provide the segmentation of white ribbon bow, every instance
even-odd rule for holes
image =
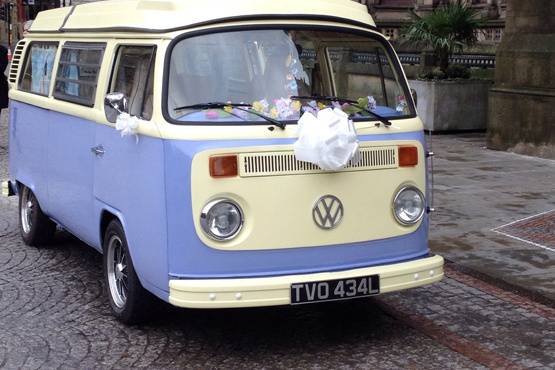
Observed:
[[[132,116],[127,113],[120,113],[117,118],[115,129],[121,132],[121,137],[130,136],[135,136],[137,143],[139,139],[138,136],[138,131],[140,124],[141,119],[135,116]]]
[[[321,169],[329,171],[336,171],[345,167],[355,156],[358,152],[359,147],[357,134],[352,120],[350,120],[348,115],[339,109],[334,109],[328,108],[318,112],[317,118],[314,114],[308,112],[304,113],[298,123],[299,138],[294,145],[295,155],[298,160],[312,163],[318,165]]]

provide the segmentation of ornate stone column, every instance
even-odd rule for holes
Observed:
[[[488,148],[513,151],[519,153],[550,158],[555,158],[555,0],[508,0],[506,27],[504,38],[497,50],[496,81],[495,86],[490,93],[489,105]]]

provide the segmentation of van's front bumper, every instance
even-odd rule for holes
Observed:
[[[16,195],[15,190],[14,191],[15,187],[14,184],[10,181],[2,181],[0,184],[0,192],[1,196],[6,197],[10,197]]]
[[[440,281],[444,274],[443,269],[444,261],[441,256],[433,256],[407,262],[344,271],[257,278],[229,279],[171,280],[169,284],[170,292],[169,302],[176,306],[190,308],[227,308],[287,305],[291,303],[290,293],[291,285],[297,283],[334,280],[375,275],[380,275],[380,293],[386,293],[425,285]]]

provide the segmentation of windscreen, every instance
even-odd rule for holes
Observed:
[[[167,96],[168,112],[172,120],[185,123],[214,124],[229,122],[237,124],[249,124],[261,122],[263,118],[248,112],[253,111],[280,121],[297,121],[305,111],[315,112],[328,107],[340,108],[357,120],[372,119],[371,112],[390,119],[412,116],[415,112],[411,102],[406,95],[407,89],[399,75],[400,67],[381,41],[371,36],[335,31],[270,29],[213,33],[183,39],[176,44],[171,53]],[[202,106],[207,103],[229,103],[229,106]]]

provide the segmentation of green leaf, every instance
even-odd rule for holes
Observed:
[[[358,105],[361,109],[362,108],[366,109],[368,107],[369,103],[369,99],[368,97],[365,97],[357,99]]]
[[[350,106],[348,106],[343,108],[342,110],[347,114],[351,115],[352,114],[356,114],[362,112],[362,109],[354,105]]]

